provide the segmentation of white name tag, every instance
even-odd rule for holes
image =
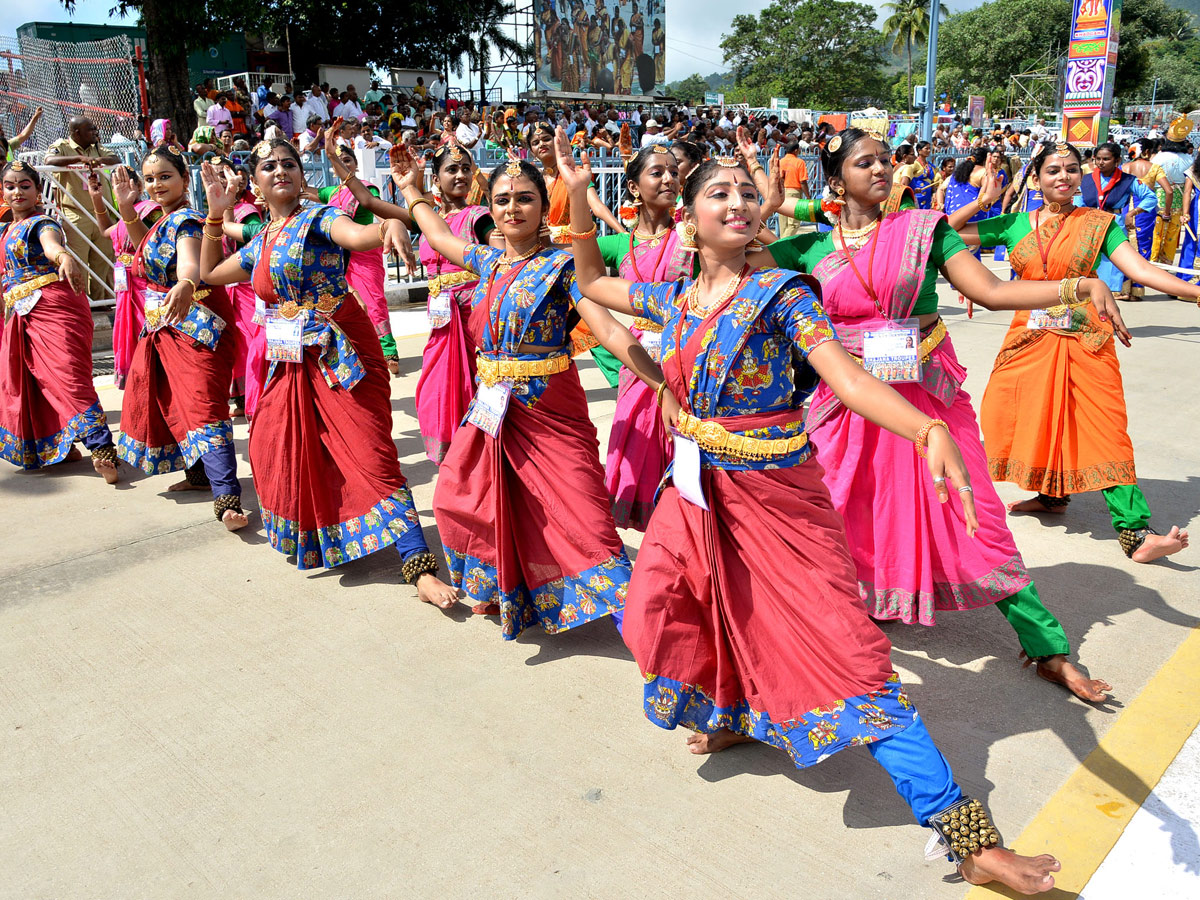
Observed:
[[[275,309],[265,310],[265,329],[267,341],[267,360],[297,363],[303,359],[302,337],[304,321],[302,317],[288,319],[279,314]]]
[[[473,401],[468,421],[495,438],[497,436],[505,416],[512,392],[512,384],[503,381],[491,386],[480,386]]]
[[[121,292],[127,291],[129,287],[128,278],[128,270],[124,265],[117,263],[114,267],[114,289]]]
[[[1051,315],[1047,309],[1036,309],[1030,311],[1027,327],[1031,329],[1043,329],[1072,330],[1072,322],[1073,318],[1071,309],[1067,309],[1060,315]]]
[[[921,362],[919,355],[920,329],[914,320],[905,320],[880,330],[863,332],[863,364],[865,369],[881,381],[890,382],[918,382],[922,379]]]
[[[658,332],[644,331],[639,339],[641,344],[655,363],[661,362],[663,332]]]
[[[18,300],[13,305],[13,312],[18,316],[24,316],[33,308],[40,298],[41,294],[41,290],[39,289]]]
[[[442,291],[429,295],[428,310],[428,318],[431,329],[437,329],[449,325],[451,318],[451,307],[452,299],[449,293]]]
[[[144,306],[146,327],[150,331],[158,331],[166,325],[165,317],[166,293],[147,289],[144,295]]]
[[[266,315],[266,304],[264,300],[256,296],[255,301],[255,310],[252,319],[252,323],[261,326],[265,325]]]
[[[681,496],[689,502],[705,510],[709,509],[705,499],[701,482],[701,460],[699,448],[695,441],[674,431],[673,435],[674,457],[672,472],[672,482]]]

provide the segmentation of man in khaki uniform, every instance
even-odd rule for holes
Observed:
[[[94,221],[94,213],[85,182],[86,173],[57,172],[52,175],[62,189],[60,200],[69,252],[111,288],[113,275],[112,243]],[[120,159],[108,153],[99,145],[97,127],[87,117],[74,117],[68,123],[68,137],[55,142],[47,150],[45,165],[52,166],[84,165],[89,168],[117,164]],[[86,294],[92,299],[102,299],[109,296],[97,286],[94,291],[90,276]],[[110,189],[107,179],[101,175],[102,189],[107,196]],[[98,250],[89,246],[88,239]]]

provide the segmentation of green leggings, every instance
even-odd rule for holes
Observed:
[[[1134,485],[1119,485],[1103,489],[1102,493],[1108,507],[1114,528],[1118,532],[1129,529],[1134,530],[1147,527],[1150,521],[1151,513],[1145,497],[1138,486]]]
[[[1015,631],[1023,650],[1031,659],[1061,654],[1070,654],[1070,645],[1061,624],[1042,603],[1035,585],[1031,583],[1017,593],[1000,601],[996,605]]]
[[[381,347],[385,358],[392,359],[398,358],[397,345],[394,337],[390,332],[379,337]]]

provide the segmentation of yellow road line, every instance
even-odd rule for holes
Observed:
[[[1039,897],[1058,898],[1077,897],[1110,851],[1133,816],[1200,722],[1200,703],[1194,689],[1200,678],[1200,629],[1196,627],[1126,709],[1094,749],[1010,846],[1026,856],[1052,852],[1062,863],[1063,869],[1056,876],[1056,889]],[[965,900],[1018,895],[985,886],[969,889]]]

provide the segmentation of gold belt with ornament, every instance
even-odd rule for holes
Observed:
[[[918,347],[918,351],[922,365],[927,364],[933,351],[948,335],[948,331],[944,325],[944,321],[939,318],[930,333],[922,339]],[[854,360],[861,366],[863,362],[860,356],[851,354]]]
[[[18,285],[4,294],[5,310],[10,309],[15,303],[31,294],[42,287],[61,280],[57,272],[52,272],[35,277]]]
[[[676,427],[679,433],[694,440],[703,450],[740,458],[749,461],[756,461],[793,454],[804,448],[808,442],[807,433],[803,432],[790,438],[764,439],[749,437],[729,431],[717,422],[698,418],[685,412],[680,412]]]
[[[116,260],[118,263],[128,268],[133,265],[134,259],[134,255],[129,253],[122,253],[117,255]]]
[[[428,291],[431,296],[447,289],[479,280],[479,276],[469,270],[441,275],[436,275],[428,280]]]
[[[477,359],[477,370],[481,384],[490,387],[501,381],[515,383],[526,382],[532,378],[544,377],[567,371],[571,363],[570,355],[562,355],[542,359],[524,360],[505,358],[492,358],[481,355]]]
[[[313,310],[326,316],[332,314],[341,304],[342,298],[326,294],[318,297],[316,301],[308,300],[298,301],[288,300],[276,306],[278,314],[286,319],[293,319],[299,316],[304,310]]]

